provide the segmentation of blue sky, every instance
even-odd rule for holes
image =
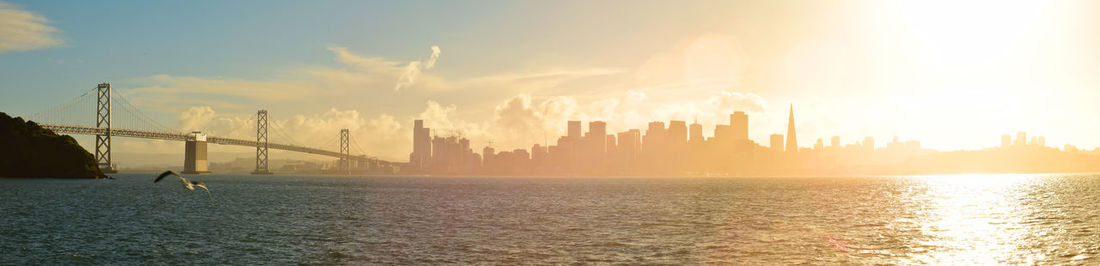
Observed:
[[[611,131],[639,128],[651,120],[699,120],[709,133],[714,125],[728,123],[728,113],[738,109],[750,113],[750,137],[763,144],[769,134],[785,132],[786,105],[795,104],[801,144],[839,134],[847,145],[869,135],[884,142],[894,136],[922,140],[925,146],[938,149],[970,149],[997,145],[1000,134],[1024,131],[1047,136],[1048,143],[1097,147],[1096,127],[1081,128],[1080,124],[1100,124],[1096,116],[1075,116],[1074,123],[1050,118],[1098,111],[1089,100],[1100,96],[1096,72],[1100,67],[1097,4],[1089,1],[1037,2],[942,1],[908,2],[860,1],[168,1],[3,1],[0,11],[32,16],[0,18],[0,32],[31,32],[35,34],[0,36],[0,41],[27,45],[17,49],[0,47],[0,111],[17,114],[32,113],[63,102],[105,80],[159,121],[182,130],[203,130],[217,135],[264,107],[302,139],[349,127],[377,154],[399,159],[408,153],[412,119],[426,119],[430,127],[463,134],[478,143],[495,143],[499,149],[522,148],[560,134],[567,120],[608,120]],[[131,151],[176,152],[175,144],[128,140]],[[1049,106],[1040,111],[1017,106]],[[45,26],[56,31],[29,31]],[[433,45],[441,50],[432,61]]]

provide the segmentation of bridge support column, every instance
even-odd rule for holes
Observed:
[[[95,141],[95,159],[100,169],[103,173],[117,173],[111,158],[111,85],[110,83],[100,83],[97,87],[97,105],[96,126],[99,128],[105,128],[104,134],[96,134]]]
[[[250,174],[257,175],[268,175],[273,174],[269,171],[268,160],[267,119],[267,110],[259,110],[257,113],[257,124],[256,169]]]
[[[210,173],[208,167],[206,135],[198,132],[193,132],[189,138],[185,143],[185,157],[183,174],[201,174]]]
[[[341,129],[340,134],[340,152],[342,155],[340,161],[340,171],[346,175],[350,175],[351,167],[350,153],[349,138],[350,138],[348,129]]]

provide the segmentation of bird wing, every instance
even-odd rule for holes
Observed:
[[[170,175],[174,175],[181,178],[183,177],[173,171],[169,170],[168,170],[159,175],[154,181],[154,182],[158,182],[164,178],[165,177]]]
[[[209,191],[209,190],[205,185],[204,183],[197,181],[191,181],[190,183],[195,186],[203,188],[205,190]]]
[[[202,188],[207,192],[209,197],[211,201],[212,206],[216,206],[216,205],[212,197],[212,195],[210,191],[205,185],[204,183],[197,181],[192,181],[191,184],[198,187]]]

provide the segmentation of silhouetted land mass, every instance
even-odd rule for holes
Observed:
[[[33,121],[26,121],[18,117],[13,118],[0,111],[0,169],[0,177],[39,178],[108,178],[99,169],[95,162],[93,155],[79,145],[73,137],[65,135],[58,135],[50,130],[41,127]]]

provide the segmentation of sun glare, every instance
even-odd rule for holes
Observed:
[[[684,52],[684,70],[685,80],[692,85],[700,85],[716,81],[735,82],[740,75],[745,61],[741,48],[733,38],[727,36],[709,35],[704,35],[691,42]]]
[[[1025,250],[1019,250],[1020,238],[1031,230],[1025,220],[1028,206],[1019,201],[1022,186],[1039,177],[1034,175],[965,174],[958,175],[936,175],[919,177],[928,186],[928,191],[920,201],[924,203],[920,229],[924,235],[932,236],[921,244],[930,247],[930,253],[913,257],[922,263],[989,265],[1010,262],[1030,264],[1041,258]]]

